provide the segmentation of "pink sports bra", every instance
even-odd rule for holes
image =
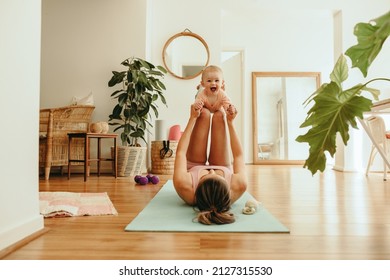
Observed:
[[[198,186],[199,182],[199,175],[200,171],[210,169],[218,170],[222,170],[224,174],[224,177],[228,184],[228,185],[230,189],[231,178],[233,173],[231,168],[225,166],[205,165],[196,165],[198,166],[194,166],[187,171],[191,173],[193,186],[194,192],[195,192]]]

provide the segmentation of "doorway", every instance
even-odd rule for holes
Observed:
[[[244,54],[242,50],[226,50],[221,52],[221,67],[224,73],[224,79],[226,83],[226,92],[229,97],[234,105],[237,109],[239,113],[235,122],[236,126],[235,126],[239,139],[241,139],[242,143],[246,143],[243,126],[244,114],[243,115],[244,110],[243,106],[244,102],[244,84],[243,80],[244,76]]]

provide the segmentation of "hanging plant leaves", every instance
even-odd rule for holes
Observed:
[[[349,139],[349,125],[357,129],[356,117],[362,118],[364,112],[369,111],[372,105],[372,101],[360,95],[365,86],[356,86],[347,90],[343,91],[339,84],[348,78],[348,69],[343,56],[337,62],[331,75],[331,83],[324,83],[310,98],[309,103],[314,101],[314,104],[308,112],[306,120],[302,123],[301,127],[306,127],[311,126],[307,133],[296,138],[297,142],[307,142],[309,145],[309,156],[304,165],[310,170],[313,175],[318,171],[324,171],[326,166],[326,151],[333,157],[336,151],[336,137],[338,133],[346,145]]]
[[[383,44],[390,34],[390,10],[389,12],[373,20],[368,23],[359,23],[355,26],[354,30],[354,34],[357,38],[358,44],[349,48],[345,53],[348,57],[349,56],[352,62],[352,67],[356,67],[359,68],[365,78],[367,75],[368,69],[382,48]]]
[[[344,144],[347,145],[349,138],[349,127],[357,128],[357,118],[363,119],[363,113],[371,110],[372,102],[370,99],[361,96],[362,91],[366,91],[372,95],[374,100],[378,100],[379,90],[366,86],[370,83],[380,80],[390,82],[390,78],[375,78],[363,84],[358,84],[344,91],[342,85],[348,78],[348,69],[347,62],[343,54],[336,63],[330,76],[331,82],[322,84],[318,90],[310,96],[305,105],[314,104],[308,112],[306,119],[300,127],[311,127],[306,134],[297,137],[295,141],[302,142],[307,142],[309,145],[309,156],[305,162],[304,167],[307,167],[313,175],[318,171],[324,171],[326,166],[326,153],[328,153],[333,157],[336,151],[336,137],[339,133]],[[390,12],[387,13],[367,23],[359,23],[355,26],[354,33],[357,36],[358,44],[348,49],[345,54],[352,60],[352,67],[358,67],[366,78],[368,69],[380,51],[385,41],[390,35]]]

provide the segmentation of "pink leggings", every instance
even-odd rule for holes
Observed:
[[[187,160],[187,170],[189,170],[194,167],[197,166],[202,165],[202,166],[207,164],[205,163],[198,163],[192,162]]]

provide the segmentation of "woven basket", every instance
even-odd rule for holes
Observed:
[[[178,143],[177,141],[170,141],[170,145],[169,148],[173,151],[172,156],[168,157],[161,158],[160,156],[160,152],[163,147],[163,141],[152,141],[151,150],[151,151],[152,173],[157,174],[169,174],[167,175],[173,174],[174,166],[176,151]]]
[[[117,146],[117,176],[123,177],[127,177],[141,174],[143,170],[146,157],[146,153],[147,149],[146,147],[137,147]],[[113,154],[113,147],[111,153]]]

